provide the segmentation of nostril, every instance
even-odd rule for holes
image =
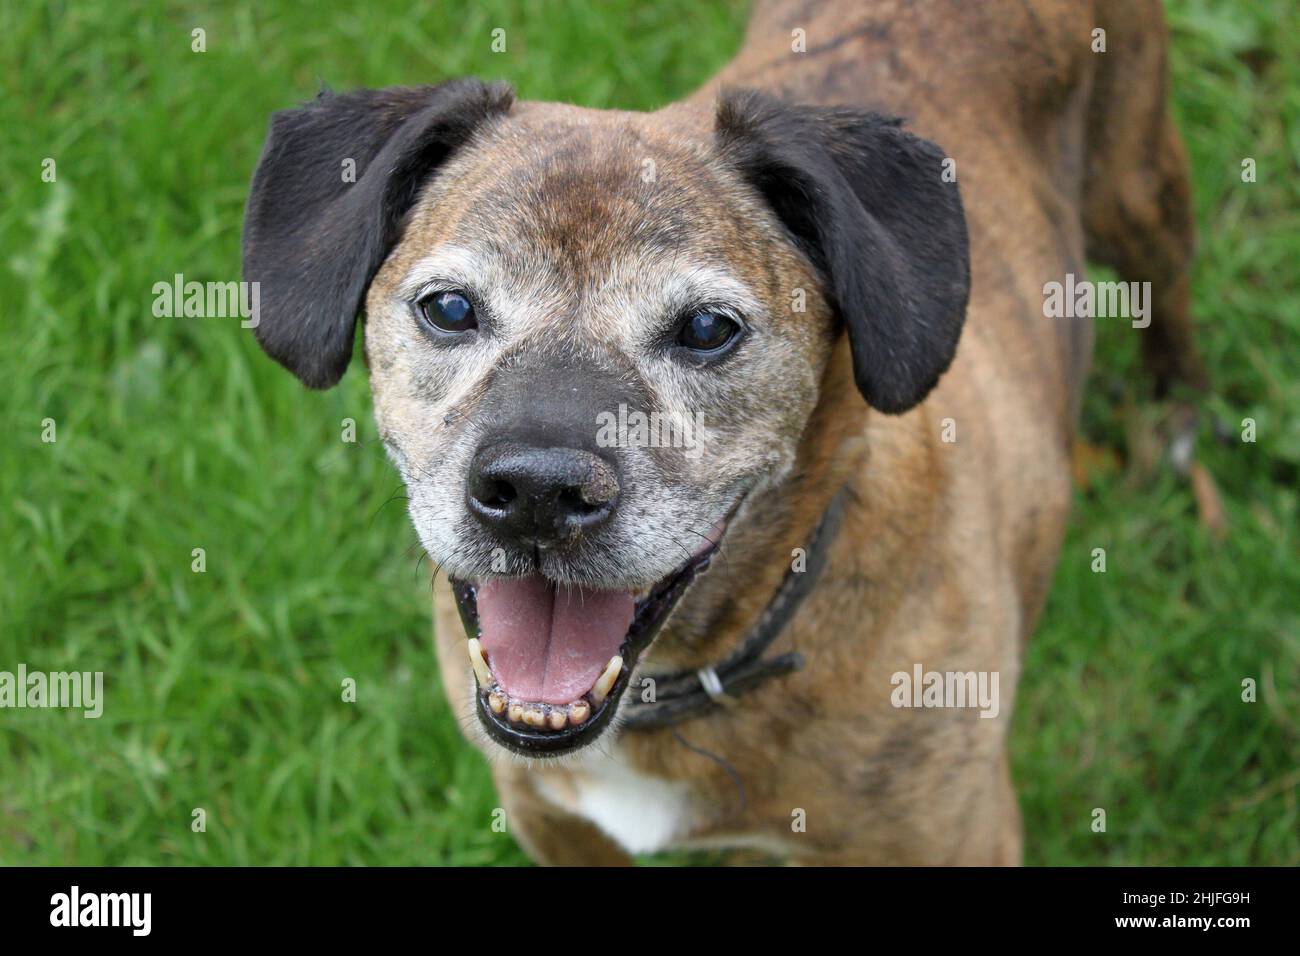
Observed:
[[[565,513],[582,518],[590,517],[601,514],[609,508],[609,502],[588,502],[583,496],[581,489],[577,487],[568,487],[561,492],[557,500],[560,507]]]
[[[490,479],[484,484],[480,494],[475,496],[486,507],[497,509],[503,509],[513,502],[517,496],[517,492],[513,485],[506,481],[497,479]]]

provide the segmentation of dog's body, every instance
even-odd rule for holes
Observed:
[[[759,2],[743,49],[712,83],[690,99],[648,116],[523,103],[444,166],[414,205],[402,235],[369,282],[367,345],[378,419],[409,484],[420,487],[421,462],[464,460],[452,434],[425,434],[420,423],[498,418],[497,372],[452,372],[411,363],[409,331],[389,304],[454,230],[470,234],[486,208],[516,258],[535,256],[549,276],[580,275],[596,261],[603,273],[622,277],[621,239],[646,221],[633,178],[652,157],[661,187],[648,208],[676,210],[689,229],[664,212],[674,256],[719,263],[751,289],[772,285],[771,302],[807,286],[813,300],[801,324],[774,325],[767,356],[783,357],[790,374],[768,377],[756,368],[738,388],[756,421],[751,429],[724,416],[731,404],[693,391],[735,439],[730,453],[768,461],[746,490],[709,572],[694,583],[627,680],[637,694],[642,675],[711,666],[752,629],[838,491],[848,503],[826,567],[773,648],[802,652],[805,666],[679,727],[606,732],[594,746],[564,761],[515,761],[484,737],[512,832],[537,861],[565,864],[625,862],[629,853],[677,847],[739,847],[812,863],[1007,864],[1021,860],[1020,822],[1005,749],[1022,651],[1044,602],[1070,506],[1070,448],[1093,336],[1087,320],[1044,318],[1044,284],[1084,273],[1085,256],[1115,265],[1124,280],[1152,282],[1156,297],[1143,348],[1162,381],[1196,381],[1201,375],[1190,337],[1186,272],[1192,244],[1184,157],[1165,105],[1164,29],[1158,2],[1031,0],[1022,3],[796,2]],[[960,346],[938,386],[902,401],[882,396],[862,367],[861,340],[837,333],[827,310],[849,311],[842,289],[822,293],[830,253],[805,259],[786,240],[767,247],[750,192],[728,178],[695,186],[711,169],[690,144],[709,134],[720,89],[754,88],[798,104],[848,106],[906,117],[909,130],[937,141],[960,187],[970,251],[969,301]],[[898,708],[894,674],[924,671],[997,674],[1001,699],[995,716],[981,717],[979,708]],[[441,582],[435,600],[438,655],[453,711],[470,724],[481,692],[470,677],[455,599]],[[412,513],[433,558],[463,578],[473,560],[439,538],[460,535],[413,491]],[[716,457],[681,481],[721,489],[745,470],[725,471]],[[521,337],[494,367],[545,365]],[[503,298],[525,312],[552,287],[516,285]],[[584,314],[614,315],[600,284],[584,286]],[[299,356],[272,340],[267,348],[311,382]],[[487,189],[500,179],[505,194],[545,197],[519,208]],[[712,245],[693,238],[697,219],[722,234]],[[717,515],[682,513],[696,534]],[[553,320],[555,303],[529,314],[535,326]],[[668,486],[653,508],[679,508]],[[1093,52],[1097,27],[1105,30],[1106,52]],[[547,333],[552,344],[572,326],[555,324]],[[536,141],[554,148],[539,166]],[[672,388],[651,382],[657,402]]]

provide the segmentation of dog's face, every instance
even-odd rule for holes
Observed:
[[[468,663],[477,678],[479,715],[490,736],[509,749],[539,755],[567,752],[594,740],[611,720],[637,660],[716,550],[750,495],[780,487],[798,466],[797,452],[837,336],[850,335],[857,383],[870,405],[901,412],[923,398],[952,357],[967,295],[965,232],[955,188],[942,181],[942,154],[877,117],[845,111],[793,110],[750,93],[725,98],[715,115],[680,107],[651,115],[513,102],[507,90],[463,81],[438,87],[328,97],[278,117],[255,179],[245,234],[245,278],[262,283],[261,343],[312,386],[332,385],[348,362],[355,315],[364,298],[366,350],[380,433],[409,490],[410,512],[423,546],[452,583],[468,633]]]
[[[814,276],[738,178],[660,117],[605,113],[547,104],[521,104],[443,167],[415,205],[403,235],[372,283],[366,302],[366,348],[381,433],[410,488],[412,518],[430,557],[455,580],[481,581],[494,575],[535,575],[576,588],[641,592],[678,571],[757,482],[776,479],[793,464],[795,442],[816,398],[818,381],[834,333]],[[795,289],[806,290],[807,312],[790,309]]]

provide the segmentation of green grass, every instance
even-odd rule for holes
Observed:
[[[494,796],[484,763],[463,743],[441,697],[429,635],[427,579],[395,476],[375,443],[364,370],[358,363],[336,391],[309,394],[261,354],[233,319],[154,319],[151,286],[179,272],[199,281],[237,279],[242,203],[269,112],[332,88],[436,81],[459,73],[508,78],[526,98],[652,109],[702,82],[738,45],[744,8],[689,0],[560,4],[372,2],[257,6],[237,14],[218,4],[6,3],[0,7],[0,170],[0,298],[11,334],[0,360],[0,419],[6,436],[0,473],[0,668],[105,670],[108,705],[100,721],[54,710],[0,712],[0,862],[12,864],[510,864],[526,859],[509,836],[491,830]],[[1224,422],[1258,421],[1257,444],[1200,442],[1231,516],[1232,536],[1218,544],[1198,525],[1189,488],[1165,474],[1135,482],[1116,477],[1081,497],[1043,623],[1030,648],[1012,741],[1031,863],[1300,863],[1300,648],[1297,488],[1300,465],[1300,279],[1300,36],[1291,0],[1173,2],[1176,104],[1193,158],[1201,242],[1195,289],[1203,345],[1217,383],[1211,406]],[[1122,405],[1143,395],[1131,334],[1104,322],[1084,428],[1095,440],[1122,443]],[[1091,548],[1107,548],[1109,572],[1090,573]],[[1258,183],[1240,183],[1240,160],[1257,158]],[[1240,681],[1258,680],[1259,703],[1240,702]],[[490,52],[490,30],[507,29],[507,53]],[[1107,833],[1090,832],[1092,808],[1107,809]],[[358,422],[358,443],[340,441],[343,418]],[[192,28],[206,29],[207,53],[191,52]],[[43,158],[57,160],[57,183],[41,182]],[[357,703],[341,702],[342,680],[358,682]],[[192,809],[207,811],[207,832],[191,832]],[[56,420],[57,442],[40,441],[44,418]],[[206,573],[191,571],[192,549],[206,550]]]

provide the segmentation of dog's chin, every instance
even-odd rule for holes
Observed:
[[[521,756],[545,758],[570,754],[592,744],[611,725],[636,665],[678,603],[715,556],[726,524],[722,521],[700,549],[668,576],[635,592],[586,589],[556,583],[541,575],[473,581],[450,577],[450,584],[467,634],[469,655],[476,679],[475,710],[490,740]]]

